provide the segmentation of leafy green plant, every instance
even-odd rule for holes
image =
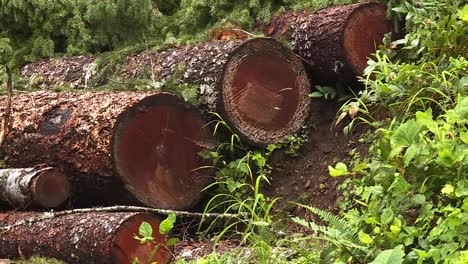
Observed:
[[[171,251],[167,248],[173,246],[180,241],[176,238],[170,238],[163,244],[154,242],[155,239],[153,235],[153,229],[151,225],[147,222],[143,221],[140,225],[138,235],[134,235],[134,239],[140,241],[141,244],[149,244],[147,243],[155,244],[153,249],[148,257],[147,263],[151,261],[158,250],[162,247],[165,247],[169,251]],[[159,234],[164,235],[167,237],[172,230],[174,226],[176,220],[176,216],[174,213],[170,213],[167,218],[160,223],[159,228]],[[140,261],[137,257],[133,262],[133,264],[139,264]]]
[[[318,98],[322,97],[326,99],[330,99],[331,100],[335,98],[337,94],[336,90],[332,87],[326,86],[320,86],[316,85],[315,88],[318,91],[312,92],[313,93],[309,94],[309,97],[314,98]]]
[[[234,134],[232,130],[219,114],[213,113],[216,119],[210,124],[214,126],[214,133],[221,133],[221,128],[225,134],[230,134],[228,141],[220,143],[216,151],[209,151],[202,154],[202,156],[213,160],[213,166],[216,170],[215,182],[208,186],[205,190],[215,189],[215,193],[205,206],[204,213],[216,212],[231,213],[235,213],[242,216],[223,223],[224,228],[217,236],[216,242],[224,235],[233,233],[242,235],[242,241],[255,240],[260,236],[262,240],[268,238],[268,227],[272,224],[271,210],[278,198],[272,199],[265,196],[262,192],[262,186],[269,183],[267,176],[269,168],[267,164],[267,157],[272,153],[267,150],[248,150],[242,143],[238,135]],[[217,223],[223,219],[219,218],[211,222],[206,230],[209,231]],[[206,219],[202,218],[202,224]]]
[[[403,39],[386,43],[369,62],[365,79],[366,89],[343,106],[336,121],[340,123],[347,114],[353,118],[349,128],[358,120],[374,127],[375,132],[361,138],[370,144],[368,156],[348,164],[340,162],[328,168],[332,177],[348,177],[343,186],[345,198],[342,208],[344,217],[349,224],[359,230],[359,240],[368,248],[364,257],[356,260],[366,262],[374,259],[373,263],[462,263],[466,258],[468,208],[467,203],[468,147],[466,133],[468,98],[466,48],[467,22],[464,17],[466,4],[461,1],[387,1],[396,16],[405,15],[407,34]]]

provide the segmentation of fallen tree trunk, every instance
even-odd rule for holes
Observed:
[[[196,170],[206,164],[198,153],[212,146],[214,141],[206,124],[197,110],[177,96],[168,93],[132,92],[107,92],[76,94],[71,93],[35,92],[14,97],[13,126],[6,140],[4,150],[6,164],[12,167],[20,167],[36,164],[49,164],[62,170],[70,177],[73,185],[84,186],[72,194],[79,195],[94,187],[103,196],[110,195],[114,197],[101,197],[107,199],[119,199],[123,194],[115,183],[120,181],[116,176],[120,177],[129,191],[140,201],[146,205],[166,209],[186,209],[195,205],[201,197],[201,191],[208,182],[207,170]],[[4,104],[5,97],[0,97],[0,106]]]
[[[0,169],[0,203],[11,205],[15,207],[19,207],[24,208],[30,206],[36,206],[46,208],[52,208],[60,205],[69,197],[70,191],[70,186],[66,176],[62,173],[52,168],[48,167],[49,168],[32,168],[10,169]]]
[[[197,100],[203,108],[221,113],[236,133],[251,143],[261,145],[278,142],[286,139],[288,135],[295,133],[303,126],[309,110],[310,100],[308,96],[310,92],[310,84],[301,60],[282,44],[274,40],[266,38],[256,38],[248,40],[224,41],[211,42],[203,44],[172,48],[159,52],[149,50],[135,55],[128,56],[113,76],[107,76],[119,82],[124,82],[133,79],[144,79],[164,82],[171,79],[181,85],[196,85],[198,89]],[[44,64],[32,64],[23,68],[23,77],[41,76],[42,72],[50,72],[44,78],[49,79],[61,72],[52,65],[63,64],[50,62],[50,70],[44,70]],[[83,70],[81,76],[85,76],[87,72]],[[74,78],[70,78],[69,82],[73,82]]]
[[[375,2],[365,2],[356,4],[326,8],[311,14],[305,11],[295,12],[286,12],[272,18],[269,24],[259,26],[266,35],[286,38],[292,42],[293,50],[308,62],[314,84],[331,84],[339,80],[341,81],[356,82],[356,76],[362,75],[367,63],[368,58],[382,42],[384,34],[392,31],[392,26],[385,16],[386,6]]]
[[[162,245],[151,258],[154,247],[158,244],[164,245],[167,241],[167,237],[158,233],[160,220],[151,214],[141,213],[122,213],[99,213],[73,214],[43,219],[45,213],[0,213],[0,258],[9,258],[14,259],[36,255],[56,258],[71,263],[132,263],[137,257],[143,263],[168,263],[171,258],[170,250]],[[139,233],[139,228],[143,220],[152,226],[154,241],[143,245],[132,237]],[[25,224],[5,229],[1,227],[12,225],[26,218],[38,219]]]

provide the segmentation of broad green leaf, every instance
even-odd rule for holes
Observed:
[[[363,173],[365,172],[364,170],[368,168],[368,165],[365,163],[359,163],[359,164],[353,167],[352,171],[355,172],[359,173]]]
[[[142,223],[139,228],[139,235],[144,238],[151,237],[152,237],[153,230],[151,225],[147,222],[142,222]]]
[[[167,246],[171,246],[176,245],[179,241],[179,239],[177,238],[170,238],[166,243]]]
[[[412,201],[416,204],[424,204],[426,201],[426,197],[424,195],[420,194],[416,194],[412,199]]]
[[[333,166],[329,166],[328,165],[329,173],[332,177],[336,177],[343,176],[348,174],[348,170],[347,166],[343,163],[340,162],[336,164],[335,168],[331,167]]]
[[[373,242],[373,238],[368,234],[362,231],[359,231],[358,236],[360,241],[365,244],[371,244]]]
[[[394,213],[392,209],[390,208],[386,208],[382,211],[381,220],[382,224],[388,224],[392,222],[394,217]]]
[[[441,193],[445,195],[449,195],[453,193],[455,189],[453,185],[449,184],[447,184],[442,188]]]
[[[176,217],[175,213],[170,213],[166,219],[161,222],[159,228],[159,232],[164,235],[165,235],[169,234],[172,229],[173,229],[175,221],[176,221]]]
[[[455,109],[455,114],[459,116],[458,117],[463,119],[468,118],[468,97],[464,97],[457,105]]]
[[[429,258],[430,256],[430,255],[427,251],[416,249],[413,250],[417,253],[417,255],[420,257],[424,259]]]
[[[458,12],[458,17],[462,20],[466,22],[468,22],[468,4],[464,6],[462,10],[461,8]]]
[[[311,94],[307,95],[312,98],[318,98],[323,97],[323,94],[321,92],[315,91],[317,92],[312,92]]]
[[[468,144],[468,131],[466,132],[460,132],[460,138],[464,143]]]
[[[396,130],[394,134],[391,138],[391,142],[394,148],[395,147],[408,146],[416,142],[417,140],[417,136],[421,129],[423,125],[414,120],[411,120],[399,126]]]
[[[398,245],[398,246],[392,249],[382,251],[370,264],[399,264],[403,263],[405,253],[404,253],[402,245]]]
[[[419,151],[419,147],[416,145],[411,145],[411,146],[407,148],[405,153],[404,156],[404,163],[407,167],[416,155],[417,155]]]
[[[398,235],[400,233],[401,229],[400,227],[393,225],[391,225],[390,228],[391,232],[396,235]]]

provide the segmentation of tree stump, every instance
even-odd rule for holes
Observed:
[[[46,208],[52,208],[60,205],[69,197],[70,191],[70,185],[65,175],[53,168],[48,167],[46,168],[32,168],[10,169],[0,169],[0,202],[11,206],[23,208],[30,206],[34,206]]]
[[[146,79],[162,82],[173,79],[180,85],[196,85],[198,89],[197,101],[203,109],[220,112],[230,126],[245,140],[253,144],[260,145],[280,142],[296,132],[304,125],[310,106],[310,83],[301,59],[281,43],[269,38],[253,38],[255,39],[228,41],[217,41],[194,45],[171,48],[160,52],[148,50],[141,53],[128,56],[118,67],[115,76],[123,82],[133,79]],[[80,82],[84,87],[85,81],[94,78],[88,74],[93,72],[84,70],[93,68],[92,62],[79,68],[74,66],[69,78],[61,77],[62,71],[55,65],[74,64],[79,59],[68,58],[36,63],[23,67],[23,77],[39,76],[43,78],[45,87],[51,87],[54,80],[59,80],[62,85],[66,79],[70,83]],[[44,65],[50,65],[49,69]],[[81,70],[79,74],[75,71]]]
[[[7,258],[14,259],[36,255],[56,258],[71,263],[94,263],[98,264],[113,263],[132,263],[137,257],[143,263],[151,263],[155,261],[159,263],[168,263],[171,258],[170,249],[161,245],[151,257],[154,247],[158,244],[164,245],[167,240],[167,236],[159,234],[160,219],[150,214],[142,213],[79,213],[33,221],[9,228],[2,228],[16,223],[25,219],[34,219],[44,218],[46,213],[15,213],[0,213],[0,258]],[[152,227],[155,240],[151,243],[143,244],[133,238],[138,232],[142,221],[149,223]]]
[[[95,188],[97,192],[109,197],[100,197],[111,200],[120,198],[124,193],[116,187],[120,177],[128,190],[141,202],[149,206],[167,209],[187,209],[195,205],[201,197],[201,191],[209,181],[208,171],[197,169],[207,164],[198,153],[213,146],[215,142],[199,111],[177,96],[167,93],[135,92],[106,92],[77,94],[72,93],[34,92],[13,97],[13,127],[6,140],[4,149],[6,165],[13,167],[20,167],[37,164],[49,164],[64,171],[79,190],[74,192],[75,196],[86,193],[87,189]],[[5,97],[0,97],[0,106],[4,105]]]
[[[305,11],[296,12],[290,11],[273,17],[268,25],[261,25],[260,28],[266,35],[286,38],[292,42],[293,50],[308,62],[312,78],[312,82],[318,84],[332,84],[337,81],[357,82],[356,76],[362,75],[364,70],[367,66],[367,59],[382,42],[384,34],[392,31],[392,23],[386,19],[386,5],[374,2],[364,2],[350,5],[331,7],[319,10],[311,14]]]

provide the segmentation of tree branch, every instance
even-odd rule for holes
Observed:
[[[0,125],[0,146],[2,146],[9,132],[12,125],[11,122],[11,116],[12,94],[13,87],[12,80],[12,75],[11,70],[9,66],[5,65],[7,76],[7,105],[5,109],[5,112],[2,118]]]
[[[21,220],[10,225],[4,226],[0,226],[0,235],[2,230],[5,232],[11,229],[21,225],[30,224],[38,222],[55,217],[79,213],[102,212],[144,212],[167,215],[173,213],[178,216],[193,217],[216,218],[238,218],[244,216],[241,214],[230,214],[226,213],[222,214],[212,213],[198,213],[182,211],[178,211],[145,207],[131,206],[113,206],[109,207],[88,208],[68,210],[56,212],[50,211],[51,212],[46,212],[39,217],[33,217]]]

